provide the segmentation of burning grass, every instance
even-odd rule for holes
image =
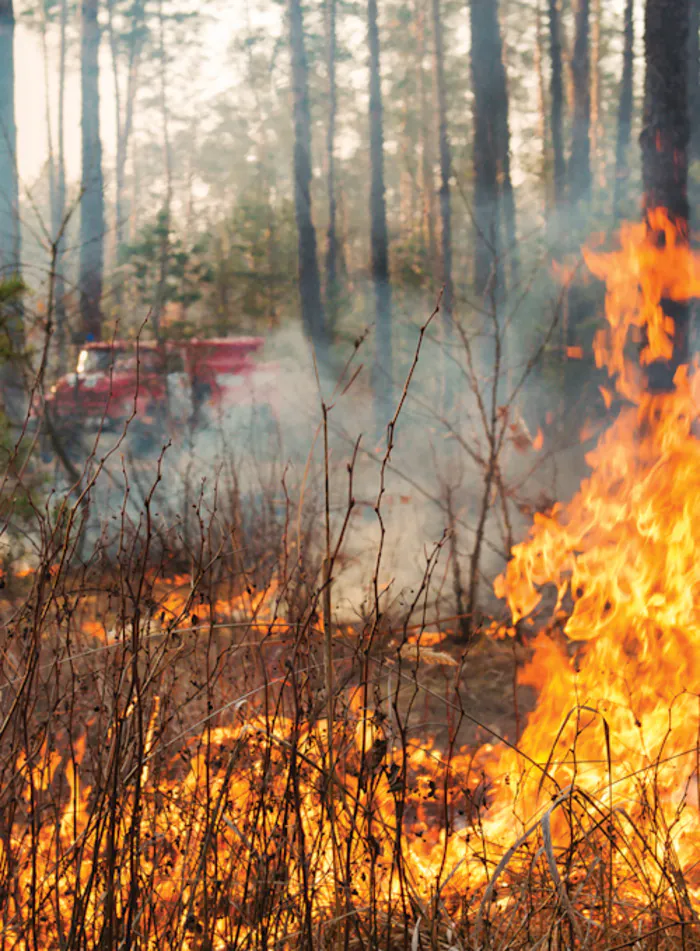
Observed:
[[[438,549],[428,556],[424,581],[401,616],[383,617],[379,591],[353,624],[339,625],[333,614],[332,585],[340,546],[303,561],[289,546],[289,512],[276,534],[277,559],[245,564],[235,525],[201,519],[187,574],[175,579],[152,568],[147,518],[106,570],[95,557],[77,576],[49,536],[42,564],[5,603],[0,704],[0,948],[305,948],[688,948],[700,945],[699,704],[696,648],[700,630],[698,385],[700,373],[681,367],[672,393],[650,395],[625,354],[630,333],[639,335],[642,366],[669,357],[674,325],[664,316],[660,301],[699,295],[700,265],[660,211],[651,224],[666,236],[662,247],[642,225],[623,228],[619,253],[587,255],[590,268],[608,283],[608,327],[596,340],[597,361],[609,371],[625,406],[588,457],[591,473],[571,502],[538,517],[496,584],[516,624],[538,629],[526,652],[507,637],[456,649],[425,611]],[[523,731],[501,715],[514,652],[528,655],[518,679],[537,698]],[[547,584],[558,593],[552,616],[536,617]]]

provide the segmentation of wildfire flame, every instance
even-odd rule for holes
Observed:
[[[573,657],[545,634],[539,637],[533,662],[520,678],[538,689],[538,704],[521,739],[521,748],[547,771],[546,777],[511,753],[497,760],[494,776],[503,771],[520,778],[516,791],[500,788],[496,809],[504,824],[515,808],[527,820],[542,808],[542,793],[575,786],[629,816],[628,834],[648,827],[652,810],[664,832],[649,841],[647,874],[658,877],[671,860],[687,871],[694,869],[700,856],[697,790],[698,699],[700,626],[700,441],[692,434],[699,415],[700,376],[682,365],[676,373],[673,393],[647,393],[639,368],[626,352],[631,334],[641,345],[640,365],[672,358],[674,322],[663,313],[662,300],[684,301],[700,295],[700,258],[688,248],[663,210],[655,210],[647,223],[623,225],[619,252],[584,254],[590,270],[606,282],[606,326],[595,339],[596,364],[607,369],[626,405],[586,459],[592,471],[571,501],[535,518],[528,540],[515,547],[507,571],[496,580],[496,593],[507,600],[515,624],[542,604],[542,587],[553,584],[556,594],[553,617],[565,610],[564,634],[573,642],[585,642]]]

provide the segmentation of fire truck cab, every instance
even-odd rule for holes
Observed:
[[[180,423],[199,422],[202,413],[254,404],[270,408],[275,404],[274,368],[255,359],[263,347],[264,339],[260,337],[228,337],[164,342],[119,340],[86,344],[79,352],[75,371],[60,378],[45,397],[46,411],[55,430],[64,432],[77,424],[83,431],[119,429],[132,416],[142,426],[152,425],[166,416]]]

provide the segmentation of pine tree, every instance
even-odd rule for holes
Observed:
[[[634,41],[634,0],[626,0],[624,19],[624,40],[623,65],[620,89],[616,145],[614,199],[613,204],[616,217],[619,217],[620,209],[625,193],[625,185],[628,174],[628,152],[631,136],[633,101]]]
[[[0,265],[3,279],[11,278],[20,272],[20,255],[19,192],[17,161],[17,135],[14,98],[15,94],[14,59],[15,16],[12,0],[0,0],[0,60],[2,72],[0,79],[0,127],[2,131],[0,138]]]
[[[438,141],[440,161],[440,193],[441,237],[441,280],[444,287],[443,308],[445,335],[446,340],[451,337],[454,305],[454,293],[452,271],[452,235],[450,181],[451,175],[451,152],[447,118],[447,102],[445,76],[443,30],[441,12],[441,0],[432,0],[436,96],[438,107]]]
[[[104,244],[104,204],[99,107],[99,74],[98,57],[100,41],[100,30],[98,22],[98,0],[81,0],[81,88],[82,98],[81,115],[82,137],[82,194],[80,210],[80,310],[84,336],[88,339],[100,340],[102,335],[102,320],[101,303],[103,284]]]
[[[338,243],[335,150],[337,106],[336,69],[336,51],[337,43],[336,30],[337,4],[336,0],[325,0],[326,6],[328,89],[329,99],[327,137],[326,143],[327,161],[328,219],[326,255],[326,286],[325,291],[326,305],[332,325],[337,315],[338,297]]]
[[[133,128],[135,103],[143,48],[146,35],[145,16],[145,0],[133,0],[127,20],[127,29],[124,36],[126,60],[126,84],[123,94],[119,84],[120,38],[115,18],[115,0],[107,0],[109,42],[112,62],[115,94],[114,101],[117,138],[116,146],[115,195],[116,242],[118,251],[124,241],[126,218],[125,185],[126,165]]]
[[[690,12],[688,46],[688,104],[690,119],[690,160],[700,160],[700,0],[690,0]]]
[[[474,206],[475,232],[475,290],[481,295],[488,289],[503,289],[503,226],[513,262],[515,258],[515,208],[510,174],[508,100],[497,0],[470,0],[472,42],[471,57],[474,105]],[[517,267],[511,267],[511,277],[517,280]]]
[[[56,242],[55,263],[56,274],[55,291],[55,305],[59,367],[62,372],[66,367],[66,346],[67,340],[64,267],[66,242],[64,233],[66,209],[65,125],[65,93],[66,77],[68,0],[60,0],[60,33],[59,78],[57,129],[57,177],[55,203],[52,207],[52,233]]]
[[[12,0],[0,0],[0,279],[6,287],[20,287],[20,237],[19,192],[17,157],[17,134],[14,103],[15,91],[14,54],[15,20]],[[24,339],[22,310],[15,294],[3,308],[3,335],[7,335],[8,353],[4,354],[5,363],[0,367],[5,413],[15,427],[22,423],[23,409],[22,376],[20,370],[20,360],[24,350]]]
[[[392,294],[389,273],[389,245],[386,208],[384,172],[384,126],[381,81],[380,48],[376,0],[368,0],[367,11],[369,58],[369,128],[371,179],[370,196],[370,220],[371,272],[375,303],[376,339],[374,377],[376,419],[378,430],[387,423],[392,395],[391,377],[392,367]]]
[[[325,315],[321,295],[321,287],[317,254],[317,244],[312,212],[311,188],[312,174],[311,149],[311,125],[308,88],[308,67],[305,47],[303,17],[301,0],[289,0],[289,21],[294,111],[294,193],[298,240],[299,290],[304,331],[314,347],[318,362],[323,366],[327,364],[329,343]]]
[[[590,22],[590,0],[575,0],[575,33],[572,63],[574,107],[571,154],[569,168],[569,194],[572,202],[586,202],[590,199],[591,185],[590,131],[591,121],[590,46],[589,42]]]
[[[645,208],[665,207],[682,230],[686,230],[689,214],[687,186],[689,130],[688,105],[688,57],[679,55],[679,50],[687,50],[689,22],[689,0],[647,0],[645,23],[645,49],[646,69],[643,126],[641,138]]]
[[[564,199],[566,184],[566,164],[564,150],[563,115],[564,91],[559,0],[549,0],[549,30],[551,69],[550,92],[551,128],[554,170],[553,171],[554,201],[556,206],[560,206]]]
[[[687,50],[690,15],[689,0],[647,0],[645,19],[645,80],[643,129],[640,137],[645,209],[665,208],[681,234],[688,240],[689,204],[688,199],[688,149],[690,134],[688,107],[688,57],[678,52]],[[661,303],[675,322],[674,352],[670,367],[652,368],[649,381],[652,388],[670,388],[675,366],[688,360],[688,305],[670,301]]]

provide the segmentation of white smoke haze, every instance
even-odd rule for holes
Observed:
[[[381,545],[378,578],[383,613],[404,614],[420,590],[429,562],[432,566],[430,590],[421,602],[431,617],[455,614],[455,556],[459,564],[461,584],[466,591],[477,528],[483,504],[488,445],[481,414],[492,406],[493,345],[488,328],[471,339],[473,376],[478,382],[478,395],[472,389],[462,342],[455,338],[448,350],[442,345],[439,315],[429,329],[395,429],[393,450],[385,466],[387,419],[378,435],[371,384],[371,332],[355,350],[347,344],[343,379],[319,381],[309,345],[296,325],[283,327],[268,338],[252,385],[263,395],[274,385],[274,413],[268,413],[264,404],[210,406],[195,427],[172,422],[168,432],[152,429],[149,447],[129,433],[112,452],[117,436],[105,434],[96,446],[95,461],[108,457],[89,494],[91,509],[83,557],[99,546],[115,551],[125,518],[135,531],[145,518],[145,502],[152,490],[149,512],[162,539],[186,538],[193,512],[223,524],[233,495],[239,500],[243,519],[255,520],[263,510],[280,525],[291,516],[290,546],[296,551],[299,524],[310,525],[316,555],[321,559],[324,533],[324,443],[321,400],[328,406],[328,456],[333,546],[347,517],[351,460],[353,508],[334,575],[333,603],[337,620],[352,620],[371,610],[374,602],[373,579]],[[532,514],[521,502],[540,507],[574,492],[583,468],[577,432],[571,434],[571,448],[563,452],[556,432],[537,435],[555,395],[552,383],[533,371],[525,380],[507,413],[507,436],[498,458],[498,482],[491,487],[479,561],[479,600],[482,610],[502,612],[491,591],[492,580],[505,564],[509,542],[521,540]],[[393,406],[398,402],[419,340],[418,323],[405,321],[394,334],[397,371],[394,381]],[[512,331],[507,350],[514,355],[503,369],[499,398],[508,401],[508,387],[519,381],[530,358]],[[453,396],[449,411],[441,408],[446,386]],[[56,499],[69,487],[65,478],[56,487]],[[380,520],[375,512],[383,473]],[[82,442],[89,452],[90,436]]]

